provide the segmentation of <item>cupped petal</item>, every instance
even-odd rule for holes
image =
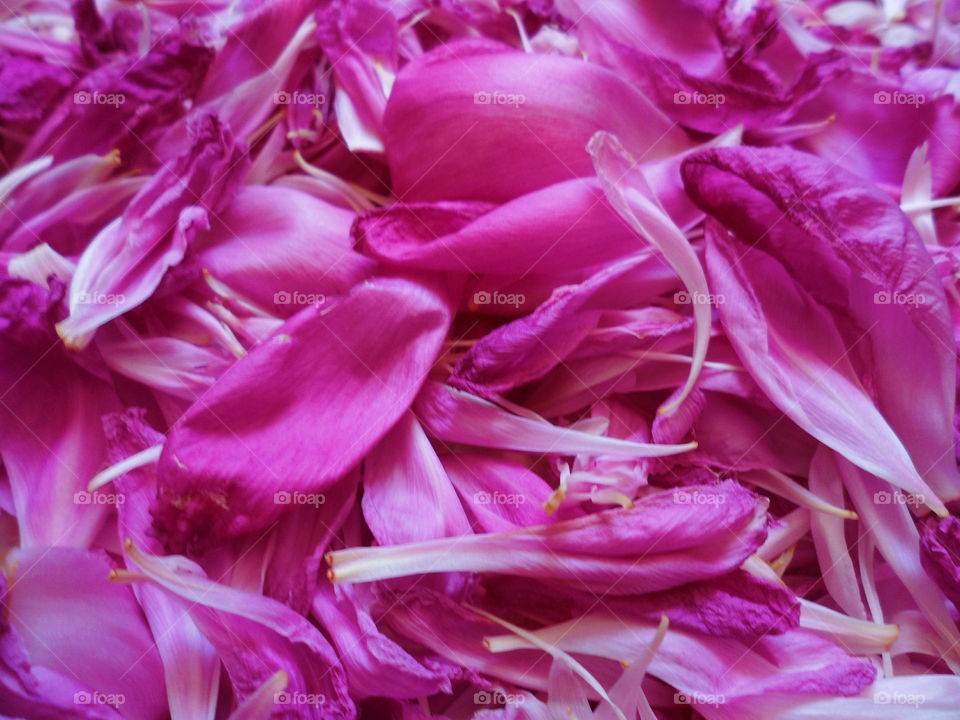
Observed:
[[[590,137],[599,129],[615,133],[629,150],[643,160],[654,160],[684,149],[689,141],[653,105],[615,74],[600,67],[558,55],[525,53],[487,40],[473,39],[450,42],[412,61],[399,73],[384,115],[386,150],[396,193],[404,201],[451,199],[501,202],[563,180],[594,175],[589,156],[583,150]],[[477,158],[484,158],[485,172],[475,173]],[[491,126],[498,129],[496,133],[483,132]]]

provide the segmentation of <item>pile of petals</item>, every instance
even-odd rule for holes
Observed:
[[[7,0],[0,13],[0,719],[44,720],[953,720],[960,714],[960,499],[957,344],[960,336],[960,6],[956,0],[151,0]]]

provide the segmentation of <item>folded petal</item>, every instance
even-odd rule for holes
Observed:
[[[522,276],[531,273],[556,273],[590,267],[637,252],[643,245],[616,215],[595,178],[579,178],[559,182],[534,190],[496,206],[483,202],[405,202],[370,211],[361,216],[355,228],[359,241],[376,257],[406,266],[460,273],[493,273]]]
[[[729,336],[760,385],[786,413],[784,390],[773,391],[774,379],[758,377],[762,332],[743,328],[746,306],[773,318],[783,313],[786,298],[794,295],[820,326],[819,341],[804,342],[807,356],[813,348],[818,360],[800,355],[790,364],[799,369],[797,361],[827,363],[820,371],[808,364],[807,374],[830,370],[831,382],[848,384],[855,379],[848,402],[864,404],[856,419],[822,418],[835,429],[810,417],[805,424],[798,420],[800,410],[809,414],[816,399],[797,398],[791,417],[813,435],[873,473],[912,492],[925,490],[932,508],[942,510],[937,494],[949,500],[960,494],[960,477],[948,456],[954,446],[952,429],[955,369],[952,334],[944,290],[932,270],[932,261],[912,224],[895,203],[876,188],[833,166],[807,155],[784,149],[722,148],[691,156],[684,164],[685,181],[696,202],[719,219],[733,234],[710,232],[708,239],[708,260],[718,293],[721,283],[733,293],[733,282],[754,284],[749,302],[739,289],[718,309]],[[795,346],[805,329],[781,326],[778,341],[767,331],[767,342],[793,354],[805,351]],[[771,308],[772,280],[758,277],[762,264],[795,289],[779,298],[779,308]],[[862,439],[866,453],[851,447],[838,433],[860,432],[852,424],[869,426],[873,440]],[[916,380],[908,387],[901,380],[907,373]],[[871,394],[882,416],[868,406]],[[747,214],[732,208],[749,207]]]

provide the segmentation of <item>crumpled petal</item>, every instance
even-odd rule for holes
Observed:
[[[235,142],[229,130],[214,116],[205,116],[194,126],[195,140],[189,151],[178,157],[171,167],[165,167],[133,198],[123,216],[106,227],[91,243],[81,257],[70,288],[69,317],[58,325],[58,331],[68,346],[82,348],[87,345],[98,327],[144,302],[155,291],[167,270],[181,261],[189,245],[200,230],[209,228],[209,214],[216,214],[231,195],[245,170],[245,145]]]

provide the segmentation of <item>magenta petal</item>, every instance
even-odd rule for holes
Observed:
[[[358,222],[356,230],[363,245],[377,257],[405,266],[461,273],[494,273],[506,275],[526,275],[530,273],[560,273],[595,266],[636,252],[644,246],[614,212],[595,178],[580,178],[556,183],[530,192],[495,207],[483,202],[414,202],[394,205],[366,213]]]
[[[106,445],[100,419],[103,414],[117,409],[117,396],[107,384],[84,371],[55,343],[53,325],[63,288],[48,290],[31,283],[6,279],[0,282],[0,416],[0,451],[16,507],[21,547],[28,548],[61,545],[90,547],[114,499],[87,492],[87,485],[104,463]]]
[[[168,714],[160,661],[150,632],[130,588],[109,583],[108,576],[113,568],[105,553],[66,548],[37,548],[30,550],[15,550],[7,559],[8,590],[4,603],[4,614],[21,637],[31,663],[79,682],[85,690],[119,698],[123,716],[143,720],[160,720]],[[101,648],[102,652],[93,657],[91,647]]]
[[[783,149],[723,148],[696,154],[684,163],[685,182],[695,200],[727,226],[734,234],[709,233],[708,256],[719,293],[721,281],[731,294],[719,309],[731,340],[757,380],[773,400],[771,381],[758,378],[758,356],[748,361],[746,352],[757,353],[760,334],[743,328],[743,308],[751,306],[772,318],[785,308],[771,308],[773,282],[757,275],[761,264],[780,266],[808,307],[818,306],[820,342],[809,342],[834,375],[862,375],[882,417],[864,405],[863,417],[834,422],[870,425],[874,440],[859,441],[873,446],[871,459],[856,449],[840,448],[840,425],[831,428],[812,419],[798,425],[873,473],[912,492],[924,491],[933,509],[943,512],[937,495],[949,500],[960,495],[960,476],[951,461],[955,362],[949,313],[943,288],[933,272],[932,261],[912,224],[899,208],[877,188],[811,156]],[[733,277],[754,284],[750,301],[733,293]],[[785,326],[777,330],[784,345],[800,340],[795,330]],[[801,399],[797,408],[812,409],[812,400]],[[889,459],[880,459],[884,444],[890,446]],[[906,373],[915,379],[908,387],[902,380]],[[750,209],[747,213],[731,210],[736,204]],[[871,399],[862,390],[852,391],[865,400]],[[746,332],[758,335],[748,342]]]
[[[828,311],[772,257],[756,247],[745,252],[717,227],[708,236],[708,264],[715,290],[726,298],[719,311],[727,334],[748,371],[775,405],[809,434],[890,482],[925,497],[933,508],[944,507],[916,470],[907,451],[874,404],[851,363],[850,354]],[[804,317],[804,323],[795,322],[798,317]]]
[[[388,430],[410,404],[440,350],[450,317],[446,303],[428,288],[408,280],[388,279],[361,284],[331,308],[310,306],[293,317],[280,330],[229,369],[214,386],[199,399],[170,430],[159,465],[160,497],[155,512],[158,532],[175,547],[192,547],[206,536],[232,535],[264,527],[290,506],[290,492],[321,493],[354,466]],[[389,323],[370,325],[368,320],[390,307]]]
[[[403,415],[397,423],[370,452],[364,463],[364,491],[362,505],[365,520],[378,544],[390,545],[466,534],[470,532],[470,525],[450,480],[421,426],[411,412]]]
[[[486,335],[464,355],[455,367],[450,380],[451,385],[484,397],[492,397],[509,391],[527,382],[541,377],[564,360],[597,325],[600,319],[599,308],[616,307],[627,299],[619,291],[632,272],[648,259],[642,254],[621,261],[598,271],[582,284],[559,288],[531,314],[501,327]]]
[[[312,605],[313,614],[331,636],[344,668],[351,691],[355,697],[415,698],[451,691],[450,679],[446,674],[428,668],[380,631],[371,616],[369,610],[350,588],[334,588],[328,584],[319,586]]]

